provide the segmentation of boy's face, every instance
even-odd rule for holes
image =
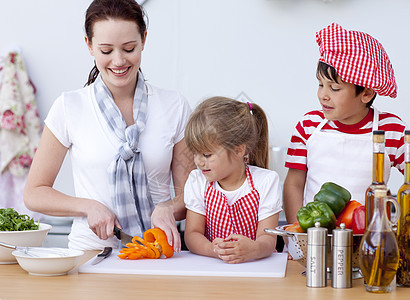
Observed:
[[[318,91],[318,98],[323,110],[326,119],[334,121],[338,121],[344,124],[349,125],[355,124],[361,121],[367,114],[369,110],[365,102],[362,101],[363,97],[362,93],[356,96],[356,89],[354,84],[344,82],[338,77],[337,81],[329,79],[318,73],[318,80],[319,84]]]

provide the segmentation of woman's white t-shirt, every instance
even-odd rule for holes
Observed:
[[[107,168],[118,153],[121,142],[110,129],[96,102],[93,91],[93,84],[82,89],[63,93],[53,104],[45,121],[46,125],[60,142],[64,146],[69,148],[76,197],[94,199],[113,209],[110,197]],[[145,129],[140,136],[139,146],[142,156],[149,184],[149,188],[154,204],[171,199],[170,183],[171,179],[171,164],[174,145],[183,139],[185,126],[189,117],[191,110],[186,100],[177,92],[160,89],[147,84],[148,94],[147,120]],[[78,217],[74,219],[71,232],[69,236],[69,247],[82,250],[101,249],[105,246],[119,247],[118,241],[115,237],[105,241],[98,238],[89,228],[86,217]]]
[[[260,198],[258,216],[258,221],[260,221],[282,211],[282,195],[280,182],[278,174],[274,171],[249,165],[249,169],[252,176],[255,188],[259,192]],[[185,185],[184,194],[184,200],[186,208],[202,215],[206,215],[205,198],[205,191],[208,182],[205,177],[199,169],[192,170]],[[247,179],[245,180],[241,187],[233,191],[224,191],[216,181],[214,187],[223,193],[227,198],[228,204],[231,205],[237,200],[251,192]]]

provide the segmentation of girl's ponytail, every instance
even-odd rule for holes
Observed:
[[[258,104],[252,103],[252,111],[254,120],[256,124],[257,134],[257,140],[254,148],[249,154],[249,164],[257,166],[263,168],[268,169],[269,165],[269,141],[268,124],[266,115],[263,110]]]

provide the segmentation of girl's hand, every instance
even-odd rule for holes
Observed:
[[[217,244],[215,248],[219,258],[223,260],[224,262],[232,264],[245,262],[254,259],[255,241],[252,240],[242,235],[236,234],[231,234],[225,239]]]
[[[215,253],[215,257],[219,257],[218,252],[219,254],[219,244],[223,242],[224,240],[221,238],[215,238],[212,242],[213,252]]]
[[[121,227],[114,213],[103,204],[95,200],[91,200],[91,203],[87,210],[87,216],[89,227],[100,239],[105,240],[109,238],[113,237],[113,231],[114,225],[120,228]]]

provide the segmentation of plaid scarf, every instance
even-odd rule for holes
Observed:
[[[108,124],[111,129],[122,143],[115,158],[108,168],[110,191],[110,195],[117,218],[123,229],[127,232],[133,235],[142,235],[143,232],[151,227],[151,216],[154,206],[148,188],[148,183],[143,162],[142,154],[138,146],[140,134],[145,129],[146,118],[147,102],[148,98],[142,74],[139,71],[137,84],[134,96],[133,108],[134,124],[127,127],[120,111],[115,103],[109,90],[99,75],[94,84],[94,90],[97,103]]]

